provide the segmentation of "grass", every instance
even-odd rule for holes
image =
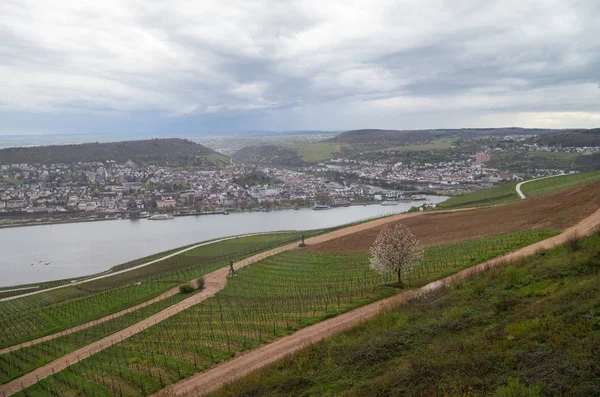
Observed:
[[[600,254],[600,233],[583,239],[575,251],[565,246],[542,252],[518,262],[490,270],[380,315],[338,335],[301,350],[289,357],[219,389],[211,396],[367,396],[522,396],[597,396],[600,385],[598,354],[600,350]]]
[[[300,232],[291,232],[244,237],[212,244],[195,249],[152,265],[107,278],[75,286],[59,289],[0,303],[0,347],[10,346],[69,328],[127,308],[153,298],[183,282],[202,276],[226,265],[228,261],[248,256],[268,248],[300,239]]]
[[[557,191],[568,189],[581,185],[600,181],[600,171],[580,173],[544,179],[523,184],[521,187],[523,194],[528,198],[542,195]]]
[[[520,199],[516,191],[517,182],[511,182],[506,184],[494,187],[490,189],[480,190],[474,191],[461,196],[451,198],[441,203],[437,204],[437,207],[441,209],[445,209],[467,207],[472,207],[490,205],[500,204],[515,201]]]
[[[77,364],[27,389],[27,395],[105,395],[145,395],[209,367],[234,355],[316,322],[392,294],[394,290],[383,285],[392,277],[377,274],[368,267],[368,255],[340,255],[322,254],[305,251],[288,251],[239,270],[238,275],[228,281],[227,286],[215,296]],[[415,286],[554,234],[550,232],[525,232],[439,247],[427,248],[424,270],[408,280],[407,285]]]
[[[295,150],[302,158],[306,163],[316,163],[334,158],[342,151],[343,146],[337,143],[319,142],[314,143],[296,144],[285,146]]]

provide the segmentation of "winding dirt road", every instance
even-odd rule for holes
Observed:
[[[166,389],[153,395],[154,397],[163,396],[178,396],[185,397],[200,396],[212,391],[225,384],[281,359],[290,354],[302,348],[343,331],[350,327],[382,312],[402,304],[412,299],[451,284],[456,280],[466,278],[474,274],[482,272],[490,268],[534,254],[538,249],[547,249],[563,244],[573,235],[581,236],[591,234],[600,224],[600,208],[590,216],[584,219],[576,225],[565,230],[559,235],[533,244],[510,253],[479,264],[432,283],[428,284],[421,288],[407,291],[351,311],[308,327],[244,354],[234,359],[225,362],[213,368],[172,385]]]
[[[180,302],[144,320],[100,340],[85,346],[8,383],[0,386],[0,393],[4,393],[3,397],[9,396],[33,384],[46,377],[123,340],[128,338],[212,296],[225,287],[229,270],[229,267],[225,267],[204,276],[205,286],[203,291]],[[423,213],[405,213],[352,226],[305,240],[307,244],[317,244],[348,235],[359,231],[408,218],[420,215]],[[296,242],[257,254],[235,263],[234,267],[238,269],[285,251],[297,248],[298,243]],[[32,341],[12,347],[16,349],[36,342]],[[173,289],[154,299],[162,298],[166,294],[172,293]],[[70,329],[62,332],[67,333],[75,332],[77,329]],[[109,320],[106,317],[95,321],[100,322]]]

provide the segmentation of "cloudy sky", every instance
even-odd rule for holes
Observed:
[[[0,134],[118,132],[153,133],[247,130],[338,130],[370,127],[395,129],[506,126],[541,127],[600,127],[600,2],[596,0],[447,0],[345,0],[203,0],[199,1],[111,0],[1,0],[0,5]]]

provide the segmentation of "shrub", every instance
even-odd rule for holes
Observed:
[[[581,247],[581,243],[579,238],[575,235],[572,235],[566,242],[567,248],[568,248],[570,252],[574,252],[578,251]]]
[[[205,281],[203,277],[199,277],[195,282],[196,284],[196,288],[199,290],[203,290],[205,286]]]
[[[190,283],[186,283],[179,286],[179,289],[180,293],[185,294],[186,294],[190,293],[194,291],[194,289]]]
[[[519,379],[510,378],[507,385],[501,386],[496,389],[494,393],[494,397],[539,397],[543,389],[543,385],[537,384],[529,386],[525,384],[521,383]]]

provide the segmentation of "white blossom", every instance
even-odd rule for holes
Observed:
[[[370,262],[370,267],[380,273],[393,273],[398,276],[398,282],[402,283],[402,274],[407,275],[411,274],[415,267],[422,261],[424,253],[423,248],[416,237],[405,224],[396,224],[384,227],[377,237],[370,250],[371,257]]]

